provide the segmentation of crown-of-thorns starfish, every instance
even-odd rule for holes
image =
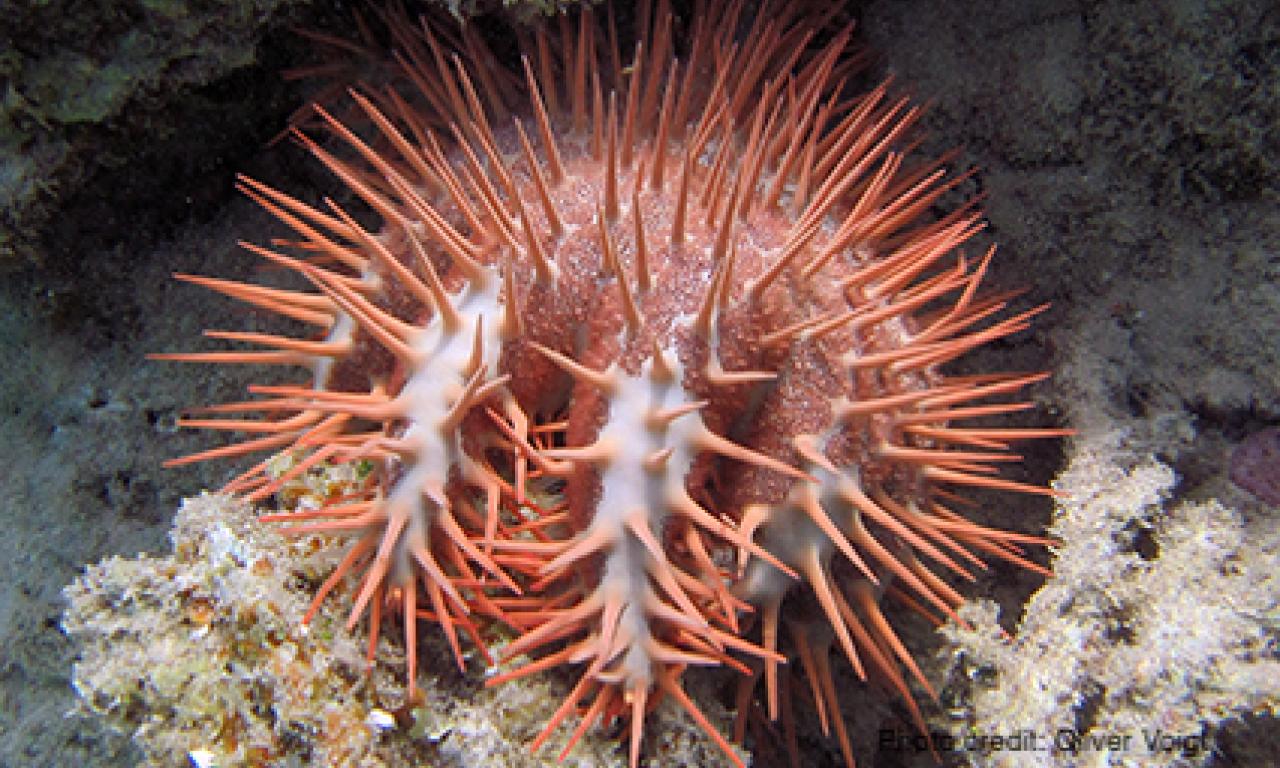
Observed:
[[[262,460],[227,486],[258,501],[321,462],[364,461],[376,467],[359,492],[319,509],[266,515],[293,533],[344,533],[352,542],[306,617],[349,576],[356,578],[348,628],[366,621],[371,658],[387,608],[403,627],[409,694],[416,690],[418,620],[440,624],[461,667],[460,630],[484,652],[481,616],[518,632],[501,656],[542,655],[490,679],[490,685],[562,665],[579,665],[583,672],[534,746],[585,705],[569,748],[592,723],[628,719],[631,764],[638,763],[644,718],[662,696],[676,700],[736,762],[737,755],[682,688],[688,665],[724,665],[764,677],[768,715],[779,715],[780,626],[787,622],[825,732],[834,725],[847,761],[853,762],[827,660],[832,643],[861,676],[874,669],[919,717],[901,668],[931,690],[881,610],[885,594],[926,615],[953,617],[962,599],[933,568],[971,578],[982,552],[1035,569],[1020,547],[1042,539],[981,527],[953,511],[967,486],[1048,495],[1049,490],[999,477],[1013,440],[1060,436],[1063,430],[970,426],[969,420],[1028,409],[1031,403],[995,401],[1043,378],[1043,374],[946,375],[942,366],[977,347],[1022,331],[1043,306],[1004,318],[1011,295],[979,292],[994,253],[968,257],[962,247],[983,225],[969,204],[940,218],[925,215],[965,177],[905,158],[918,111],[883,86],[851,98],[844,86],[859,64],[837,4],[768,2],[750,19],[742,1],[700,8],[679,19],[664,0],[638,8],[634,51],[623,55],[611,13],[602,26],[589,8],[522,32],[524,54],[514,70],[499,64],[475,30],[384,13],[395,44],[392,82],[351,91],[341,119],[330,105],[311,110],[333,138],[295,137],[383,220],[372,232],[332,200],[317,208],[256,180],[241,177],[240,188],[293,231],[295,241],[247,250],[306,279],[314,290],[290,290],[190,275],[179,277],[315,328],[310,338],[226,331],[206,335],[266,348],[154,355],[169,360],[297,366],[311,371],[307,385],[250,387],[257,400],[210,407],[182,425],[245,433],[245,441],[178,459],[173,464],[265,452],[296,457],[292,470],[273,478]],[[808,589],[830,626],[824,635],[786,617],[784,597]],[[531,484],[559,490],[556,504],[535,504]]]

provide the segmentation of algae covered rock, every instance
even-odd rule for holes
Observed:
[[[138,145],[170,138],[180,127],[164,107],[195,89],[256,61],[256,43],[267,28],[268,21],[299,0],[244,0],[213,3],[182,0],[118,0],[102,3],[51,0],[44,2],[6,4],[0,11],[0,79],[7,85],[0,97],[0,268],[13,268],[41,256],[36,244],[66,201],[101,168],[128,163],[142,148]]]

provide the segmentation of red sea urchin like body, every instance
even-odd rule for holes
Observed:
[[[249,250],[308,279],[314,291],[290,291],[191,275],[184,278],[317,328],[311,339],[214,330],[207,334],[267,349],[159,355],[184,361],[284,364],[311,370],[307,386],[253,386],[262,399],[208,408],[213,414],[264,414],[185,420],[185,425],[246,432],[249,440],[181,461],[273,451],[299,459],[287,475],[273,479],[260,462],[229,486],[258,500],[320,462],[366,461],[375,467],[361,492],[320,509],[267,516],[299,532],[343,533],[353,540],[316,604],[350,574],[357,578],[349,624],[367,620],[372,647],[387,607],[403,625],[409,693],[416,682],[418,620],[441,625],[461,662],[459,629],[483,648],[478,616],[518,632],[502,656],[542,655],[491,679],[491,685],[560,665],[580,665],[582,674],[537,743],[582,705],[579,733],[595,722],[629,718],[631,762],[637,763],[645,714],[664,695],[675,699],[732,755],[679,682],[689,664],[762,670],[770,717],[778,712],[779,628],[789,624],[825,729],[830,718],[849,758],[825,653],[785,611],[786,596],[807,589],[830,625],[829,634],[860,676],[871,670],[911,703],[901,666],[925,682],[879,608],[886,591],[923,613],[952,616],[962,599],[934,570],[968,575],[982,552],[1027,565],[1019,546],[1040,539],[976,526],[951,509],[966,486],[1049,494],[997,475],[1011,441],[1060,435],[1061,430],[973,427],[968,420],[1025,409],[1026,403],[989,400],[1018,391],[1042,374],[946,375],[941,367],[970,350],[1023,329],[1039,309],[1003,318],[1007,298],[978,292],[993,255],[965,256],[962,246],[982,225],[968,206],[934,221],[924,215],[957,181],[938,165],[911,166],[902,153],[917,111],[882,88],[851,98],[843,87],[857,60],[848,53],[849,32],[823,4],[767,3],[751,18],[738,1],[678,19],[663,1],[638,12],[634,54],[622,55],[612,19],[601,28],[590,9],[530,32],[517,70],[498,65],[477,33],[391,16],[399,83],[350,93],[354,107],[343,121],[316,107],[334,140],[298,139],[383,219],[373,233],[332,202],[321,210],[247,177],[242,188],[294,231],[293,255],[250,244]],[[555,489],[555,503],[535,504],[534,487]]]

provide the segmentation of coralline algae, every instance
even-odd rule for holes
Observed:
[[[1263,501],[1274,506],[1280,506],[1280,427],[1274,427],[1254,433],[1241,442],[1233,452],[1230,459],[1229,476],[1233,483]]]

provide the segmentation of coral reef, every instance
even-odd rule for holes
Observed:
[[[1030,600],[1011,640],[999,630],[993,604],[982,600],[960,610],[974,628],[947,627],[958,675],[969,682],[967,710],[954,735],[959,742],[974,733],[1011,735],[1025,729],[1035,734],[1034,747],[968,751],[973,765],[1100,765],[1149,766],[1210,764],[1216,750],[1213,736],[1224,722],[1248,714],[1276,714],[1280,709],[1280,659],[1274,654],[1280,631],[1280,537],[1269,517],[1243,514],[1215,501],[1170,500],[1176,474],[1117,431],[1081,434],[1074,442],[1071,463],[1054,484],[1072,490],[1072,496],[1060,502],[1051,533],[1061,542],[1055,553],[1055,577]]]
[[[1031,285],[1035,300],[1053,299],[1056,308],[1033,331],[978,356],[1007,368],[1042,369],[1085,348],[1094,350],[1075,377],[1093,388],[1058,378],[1036,387],[1035,398],[1053,407],[1071,406],[1068,423],[1094,435],[1122,428],[1126,456],[1152,457],[1174,475],[1165,505],[1221,503],[1252,532],[1265,517],[1225,476],[1226,457],[1245,436],[1280,423],[1280,387],[1274,329],[1280,326],[1280,228],[1265,176],[1243,173],[1233,185],[1234,159],[1277,157],[1264,149],[1279,96],[1267,71],[1276,10],[1269,0],[1222,3],[1140,4],[1119,0],[1087,3],[895,0],[864,3],[858,32],[878,52],[882,67],[931,102],[923,147],[934,156],[962,143],[961,163],[982,169],[961,189],[984,192],[988,217],[1001,242],[1000,266],[989,278],[1004,286]],[[154,233],[123,253],[70,239],[94,292],[122,311],[88,313],[70,302],[51,319],[43,310],[50,289],[5,285],[1,346],[11,362],[0,374],[6,389],[1,491],[9,517],[0,565],[0,622],[7,659],[0,669],[0,763],[49,766],[134,765],[137,760],[109,749],[95,720],[61,717],[73,700],[65,679],[73,651],[57,631],[58,591],[84,563],[111,553],[161,547],[174,503],[163,494],[221,484],[224,464],[162,474],[153,456],[196,450],[200,436],[169,434],[179,404],[232,396],[243,388],[234,371],[185,371],[138,365],[139,350],[173,349],[204,325],[235,322],[225,303],[164,286],[165,270],[247,275],[253,265],[222,247],[229,230],[260,242],[279,232],[243,202],[217,200],[214,224],[176,221],[177,239]],[[1275,758],[1277,721],[1262,714],[1216,738],[1216,765],[1266,765]],[[1005,629],[1014,630],[1024,591],[1010,595],[1008,570],[969,588],[968,593],[999,595]],[[990,509],[1000,523],[1038,532],[1041,508],[998,504]],[[170,139],[194,159],[221,153],[213,144],[189,141],[201,126],[191,124]],[[845,711],[861,725],[876,716],[839,680]],[[211,186],[231,187],[229,170],[206,158],[196,172]],[[1057,463],[1056,447],[1027,455],[1047,478]],[[932,630],[920,621],[921,631],[902,630],[910,648],[928,649]],[[824,747],[801,736],[807,764],[823,765]],[[274,121],[247,142],[261,146],[279,129]],[[850,735],[856,743],[875,744],[875,732]],[[1125,457],[1116,470],[1154,463]],[[929,676],[947,703],[942,674]],[[288,159],[288,149],[253,156]],[[151,180],[151,167],[133,173]]]
[[[984,601],[960,611],[974,630],[946,629],[954,645],[943,650],[953,720],[935,719],[973,765],[1174,766],[1265,763],[1280,699],[1280,541],[1271,507],[1228,481],[1233,443],[1280,413],[1273,346],[1263,341],[1280,308],[1274,226],[1236,211],[1207,229],[1223,235],[1197,255],[1188,242],[1165,257],[1164,274],[1118,270],[1090,305],[1079,305],[1051,336],[1062,357],[1055,389],[1077,434],[1068,444],[1067,465],[1053,483],[1069,493],[1057,502],[1053,524],[1055,576],[1022,607],[1021,617],[997,616],[995,605]],[[1011,735],[1035,733],[1035,748],[975,743],[975,736]],[[1252,467],[1265,478],[1265,463]]]
[[[343,618],[336,607],[324,607],[306,630],[302,625],[316,583],[334,566],[338,553],[316,537],[286,539],[259,521],[250,506],[225,496],[205,495],[185,501],[174,522],[171,555],[111,558],[91,567],[65,591],[70,604],[62,624],[81,649],[72,678],[82,706],[130,735],[144,752],[144,766],[165,767],[190,764],[225,766],[312,765],[364,767],[401,766],[552,765],[565,737],[553,739],[555,750],[542,759],[529,753],[526,742],[564,696],[564,680],[537,679],[490,691],[446,668],[424,672],[426,698],[405,707],[399,671],[404,651],[381,642],[372,674],[368,674],[363,643],[342,629]],[[653,718],[664,736],[661,764],[723,765],[726,759],[699,734],[696,725],[674,708],[665,708]],[[577,745],[563,766],[604,766],[624,764],[611,739],[591,733]],[[447,655],[444,643],[427,641],[431,656]]]

